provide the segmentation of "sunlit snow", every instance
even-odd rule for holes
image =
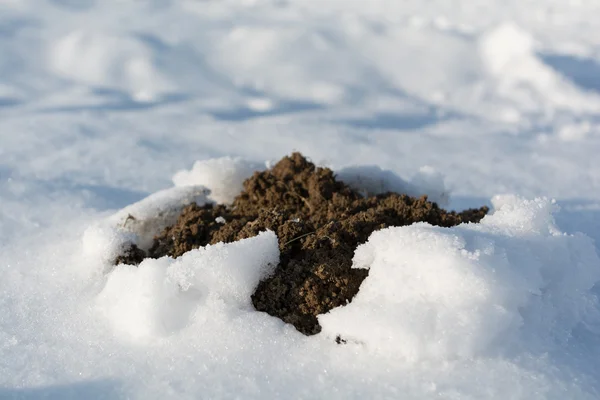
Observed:
[[[600,399],[600,77],[600,3],[593,1],[399,1],[215,0],[148,1],[0,0],[0,399],[283,399],[287,398],[508,399]],[[249,298],[260,280],[272,272],[280,257],[275,233],[267,231],[247,240],[198,248],[178,258],[145,259],[139,266],[112,265],[115,255],[131,242],[147,250],[155,234],[175,220],[180,210],[192,202],[230,203],[247,177],[293,151],[300,151],[318,165],[328,166],[362,194],[373,194],[393,190],[430,198],[451,210],[486,205],[492,210],[480,223],[441,228],[422,223],[378,231],[356,249],[353,267],[370,269],[354,301],[318,317],[324,331],[308,338],[277,318],[255,311]]]

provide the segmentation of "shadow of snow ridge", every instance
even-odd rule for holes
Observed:
[[[539,55],[543,62],[584,90],[598,92],[600,93],[600,62],[590,58],[585,58],[573,55],[563,54],[543,53]]]
[[[122,392],[121,383],[113,380],[97,380],[93,381],[80,382],[69,384],[54,385],[29,388],[6,388],[0,387],[0,398],[14,400],[69,400],[92,399],[103,400],[122,399],[127,398],[126,394]]]

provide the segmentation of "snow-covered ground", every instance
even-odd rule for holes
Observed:
[[[148,0],[0,0],[0,398],[191,398],[300,398],[595,399],[600,398],[600,167],[600,5],[597,0],[404,0]],[[278,256],[275,235],[268,233],[241,242],[200,249],[177,259],[146,260],[139,268],[122,266],[108,273],[107,258],[127,233],[117,231],[119,210],[158,191],[168,189],[129,209],[144,213],[205,192],[186,185],[204,184],[223,200],[229,198],[252,164],[260,167],[297,149],[317,163],[343,172],[377,170],[358,166],[378,165],[386,177],[401,178],[441,199],[454,209],[490,204],[496,210],[479,225],[442,229],[421,224],[378,232],[356,251],[355,267],[371,269],[354,303],[320,317],[323,333],[307,338],[275,318],[253,311],[247,296]],[[223,156],[244,157],[248,162],[225,162],[193,163]],[[348,341],[342,346],[332,340],[339,334]]]

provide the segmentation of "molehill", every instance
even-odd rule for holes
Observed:
[[[176,223],[155,237],[153,246],[147,253],[133,245],[117,258],[115,263],[139,264],[145,257],[158,258],[164,256],[178,257],[190,250],[203,246],[220,242],[231,242],[254,236],[267,229],[274,231],[279,239],[280,262],[273,275],[261,282],[252,297],[254,307],[295,326],[297,330],[307,335],[317,334],[321,329],[316,316],[352,301],[369,270],[351,268],[355,248],[366,241],[372,232],[391,226],[406,226],[421,221],[444,227],[451,227],[466,222],[479,222],[488,211],[487,206],[458,213],[443,210],[425,196],[417,198],[397,193],[387,193],[375,196],[365,197],[336,179],[332,170],[315,166],[298,152],[283,158],[270,170],[258,172],[244,182],[244,191],[237,196],[232,205],[210,204],[202,206],[191,204],[183,210]]]

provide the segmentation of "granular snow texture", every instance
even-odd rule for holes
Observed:
[[[280,262],[274,273],[260,283],[252,298],[254,307],[293,325],[303,334],[312,335],[322,331],[316,316],[351,301],[369,272],[365,269],[352,269],[352,259],[357,245],[365,243],[372,232],[391,226],[404,226],[419,222],[445,227],[451,227],[466,222],[479,222],[486,214],[489,208],[472,209],[457,213],[443,210],[425,196],[418,198],[396,193],[386,193],[365,198],[344,183],[336,180],[333,170],[315,166],[298,152],[285,157],[269,170],[256,173],[244,182],[244,191],[236,198],[231,206],[208,204],[202,206],[191,204],[185,208],[174,225],[167,227],[155,239],[146,256],[157,258],[167,255],[176,258],[193,249],[221,242],[231,242],[253,237],[266,230],[273,230],[279,239]],[[144,257],[144,251],[132,245],[116,262],[138,264]]]

